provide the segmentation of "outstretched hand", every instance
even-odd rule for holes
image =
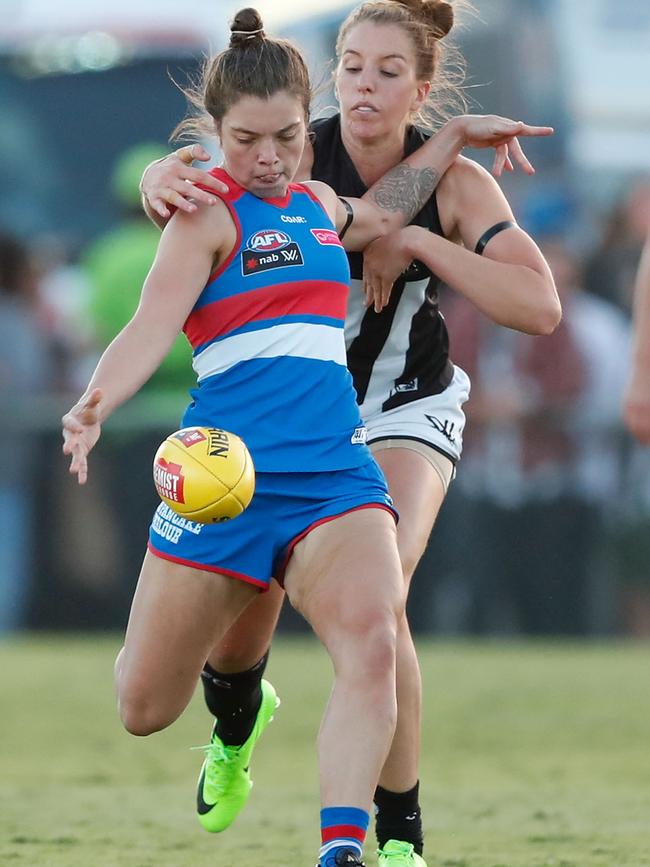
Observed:
[[[167,205],[191,213],[197,210],[196,201],[212,206],[217,200],[214,196],[195,185],[202,184],[227,194],[228,190],[227,185],[219,181],[207,172],[192,167],[192,162],[196,160],[205,162],[211,159],[210,155],[199,143],[180,148],[166,157],[147,166],[141,178],[140,189],[152,208],[163,218],[169,218],[171,213]]]
[[[79,484],[83,485],[87,480],[88,472],[87,457],[99,438],[101,431],[101,427],[99,407],[102,399],[102,390],[96,387],[90,394],[86,395],[62,417],[63,437],[63,454],[72,456],[69,470],[71,474],[76,474]]]
[[[533,137],[545,137],[554,134],[554,128],[545,126],[535,126],[494,115],[464,115],[457,119],[462,131],[464,146],[480,149],[492,147],[496,150],[491,172],[498,178],[505,171],[514,171],[513,160],[520,165],[524,172],[530,175],[535,174],[535,169],[527,158],[518,140],[518,136]]]

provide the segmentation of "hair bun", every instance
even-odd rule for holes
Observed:
[[[248,7],[239,11],[235,16],[230,26],[231,34],[230,47],[239,47],[264,38],[265,37],[263,21],[258,11],[253,8]]]
[[[446,0],[396,0],[402,5],[408,8],[413,16],[431,28],[435,39],[441,39],[449,33],[454,23],[454,10],[452,4]]]
[[[443,0],[422,0],[422,16],[433,29],[435,38],[440,39],[447,35],[453,27],[454,21],[454,10],[452,4]]]

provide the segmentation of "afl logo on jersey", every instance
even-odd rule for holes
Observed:
[[[291,243],[291,238],[284,232],[280,230],[264,230],[254,233],[248,240],[246,245],[247,249],[262,252],[269,252],[281,249]]]
[[[242,253],[242,276],[248,276],[272,269],[293,266],[302,266],[304,262],[301,250],[297,243],[293,241],[289,235],[280,229],[270,229],[257,232],[250,236]]]

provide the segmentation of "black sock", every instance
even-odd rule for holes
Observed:
[[[262,699],[261,682],[268,661],[269,651],[260,661],[246,671],[229,674],[217,672],[207,662],[201,674],[206,704],[211,713],[216,717],[215,732],[225,745],[242,745],[252,732]]]
[[[387,841],[392,839],[407,842],[413,844],[414,850],[418,855],[422,855],[423,849],[423,834],[420,808],[419,803],[419,780],[411,790],[401,793],[391,792],[378,785],[374,796],[375,810],[375,828],[379,847],[383,848]]]

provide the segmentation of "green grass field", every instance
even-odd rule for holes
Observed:
[[[183,717],[170,730],[144,740],[124,734],[116,718],[112,690],[112,663],[120,638],[42,638],[0,643],[0,864],[4,867],[118,867],[313,867],[318,843],[318,808],[314,737],[330,681],[329,663],[320,647],[310,639],[277,641],[268,672],[284,702],[256,752],[254,767],[255,789],[244,813],[227,833],[211,837],[200,828],[193,815],[194,783],[202,757],[188,747],[208,741],[210,723],[199,694]],[[434,867],[638,867],[650,864],[650,665],[647,645],[463,644],[419,642],[425,697],[422,785],[427,864]],[[376,864],[371,836],[367,857],[368,867]]]

